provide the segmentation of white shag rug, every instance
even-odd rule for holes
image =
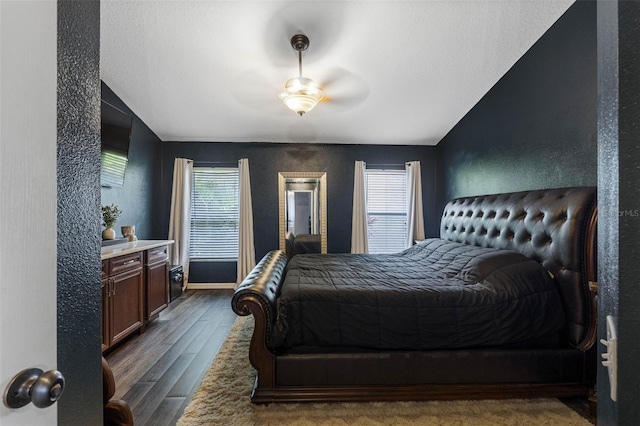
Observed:
[[[250,394],[255,378],[255,372],[248,360],[248,349],[253,327],[253,317],[238,318],[189,405],[177,423],[178,426],[213,425],[259,426],[266,425],[280,426],[289,425],[303,426],[310,425],[392,425],[397,426],[412,425],[463,426],[528,425],[535,426],[550,425],[591,426],[590,422],[556,399],[512,400],[452,401],[345,403],[284,403],[264,405],[250,404]]]

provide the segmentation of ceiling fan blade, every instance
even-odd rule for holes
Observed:
[[[279,116],[285,116],[289,111],[278,97],[279,91],[285,90],[283,82],[279,82],[275,77],[261,70],[253,68],[245,71],[239,74],[233,81],[231,89],[231,96],[240,104],[252,110]]]
[[[370,87],[366,80],[357,74],[343,68],[333,67],[328,70],[326,74],[319,79],[322,88],[325,94],[326,99],[323,99],[323,103],[331,105],[333,110],[342,111],[353,108],[366,100],[370,93]]]

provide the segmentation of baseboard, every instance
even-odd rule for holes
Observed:
[[[198,290],[219,289],[235,289],[236,285],[235,283],[187,283],[187,289],[192,290]]]

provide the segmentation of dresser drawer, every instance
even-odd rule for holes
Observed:
[[[147,257],[146,264],[152,264],[168,260],[168,246],[163,246],[150,249],[145,252]]]
[[[142,267],[143,263],[142,256],[142,252],[136,252],[138,253],[133,253],[116,257],[109,260],[109,271],[108,275],[111,275],[119,273],[137,269]]]

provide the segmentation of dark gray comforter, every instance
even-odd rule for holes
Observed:
[[[471,246],[438,239],[430,239],[401,253],[388,255],[317,254],[295,256],[288,264],[278,300],[278,313],[271,342],[276,349],[309,346],[418,350],[502,345],[526,341],[556,333],[564,327],[564,315],[561,301],[553,279],[538,263],[515,252]]]

